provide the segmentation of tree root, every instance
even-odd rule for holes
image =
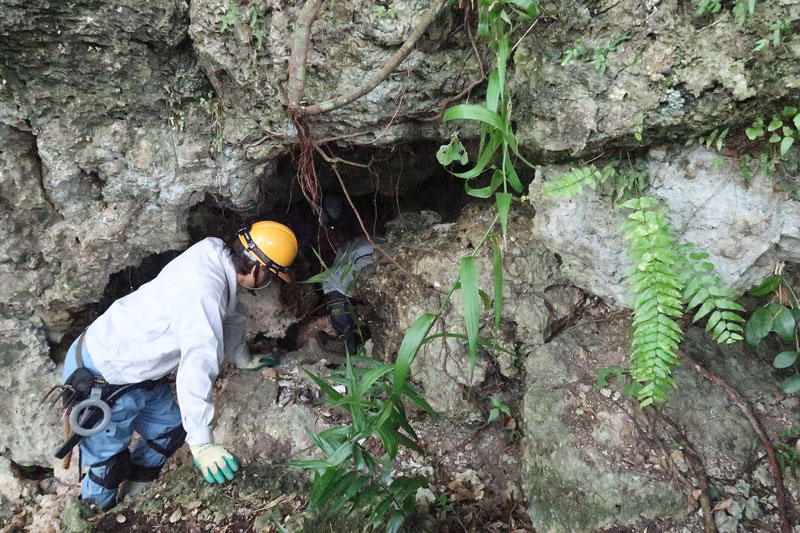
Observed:
[[[671,426],[676,432],[674,439],[682,447],[689,466],[695,478],[698,480],[700,495],[697,499],[703,512],[704,526],[705,533],[718,533],[713,515],[713,511],[709,495],[709,490],[708,475],[702,460],[700,456],[692,446],[684,433],[676,423],[658,410],[652,408],[651,412],[658,416],[660,420]],[[680,475],[665,445],[658,439],[667,460],[676,476]],[[689,482],[684,480],[684,483],[693,490],[695,487]]]
[[[303,95],[306,77],[306,65],[310,39],[311,26],[319,14],[325,0],[307,0],[300,12],[296,21],[292,39],[292,49],[288,61],[287,101],[290,112],[298,108]]]
[[[688,362],[691,367],[705,378],[724,391],[735,405],[740,408],[756,433],[766,453],[771,471],[777,499],[777,508],[780,520],[780,533],[792,533],[792,528],[788,513],[787,495],[783,481],[781,468],[779,464],[774,450],[766,433],[746,401],[737,391],[721,378],[704,367],[684,351],[679,349],[680,356]]]

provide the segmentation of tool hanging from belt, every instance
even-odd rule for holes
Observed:
[[[94,374],[84,367],[82,353],[83,333],[77,343],[75,354],[77,368],[67,379],[63,385],[53,387],[43,399],[42,404],[56,390],[60,391],[52,402],[51,407],[61,398],[63,402],[62,419],[69,413],[69,425],[71,433],[55,454],[56,458],[63,459],[85,437],[94,435],[104,430],[111,423],[111,410],[118,399],[126,393],[139,388],[151,389],[159,384],[169,382],[165,377],[156,381],[149,380],[133,384],[115,385],[110,384],[102,377]]]

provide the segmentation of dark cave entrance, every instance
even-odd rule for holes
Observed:
[[[352,238],[363,234],[362,224],[371,235],[384,236],[389,221],[424,211],[436,212],[436,217],[445,223],[456,221],[463,207],[471,200],[464,192],[463,181],[449,174],[434,158],[439,143],[422,141],[386,147],[344,146],[337,150],[336,156],[370,168],[340,165],[339,170],[347,190],[346,196],[336,176],[327,163],[319,158],[316,162],[322,198],[335,198],[341,209],[341,215],[335,222],[322,224],[303,196],[296,179],[296,163],[290,154],[277,160],[275,171],[263,179],[254,207],[244,210],[234,208],[226,198],[208,192],[202,201],[188,208],[187,229],[192,244],[208,237],[217,237],[227,241],[238,230],[257,220],[274,220],[288,225],[297,233],[300,249],[295,265],[295,280],[304,280],[322,271],[316,252],[329,264],[335,255],[337,248]],[[180,254],[180,249],[146,256],[138,265],[129,266],[111,275],[100,300],[74,314],[71,328],[51,351],[52,359],[60,361],[75,338],[116,300],[132,292],[155,277],[167,263]],[[288,349],[292,349],[297,328],[292,326],[284,339],[274,339],[278,344]],[[324,306],[319,305],[319,314],[324,313]],[[358,212],[357,218],[350,201]]]

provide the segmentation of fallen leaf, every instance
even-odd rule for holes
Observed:
[[[277,379],[277,371],[273,368],[267,367],[269,368],[264,368],[262,371],[262,376],[267,379]]]
[[[191,511],[196,509],[200,507],[202,504],[201,500],[194,500],[185,506],[186,511]]]
[[[719,511],[724,511],[730,508],[733,502],[733,498],[728,498],[723,501],[719,503],[714,507],[712,511],[714,512]]]
[[[169,520],[170,523],[174,523],[181,519],[182,515],[182,513],[180,507],[179,507],[170,515]]]

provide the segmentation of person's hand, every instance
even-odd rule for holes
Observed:
[[[233,480],[235,472],[240,468],[235,457],[221,446],[211,443],[194,446],[190,446],[190,450],[194,458],[194,462],[203,476],[206,482],[223,484],[227,480]]]
[[[255,355],[251,358],[249,362],[243,366],[238,367],[244,370],[253,371],[261,369],[265,367],[271,367],[275,366],[280,362],[275,357]]]

